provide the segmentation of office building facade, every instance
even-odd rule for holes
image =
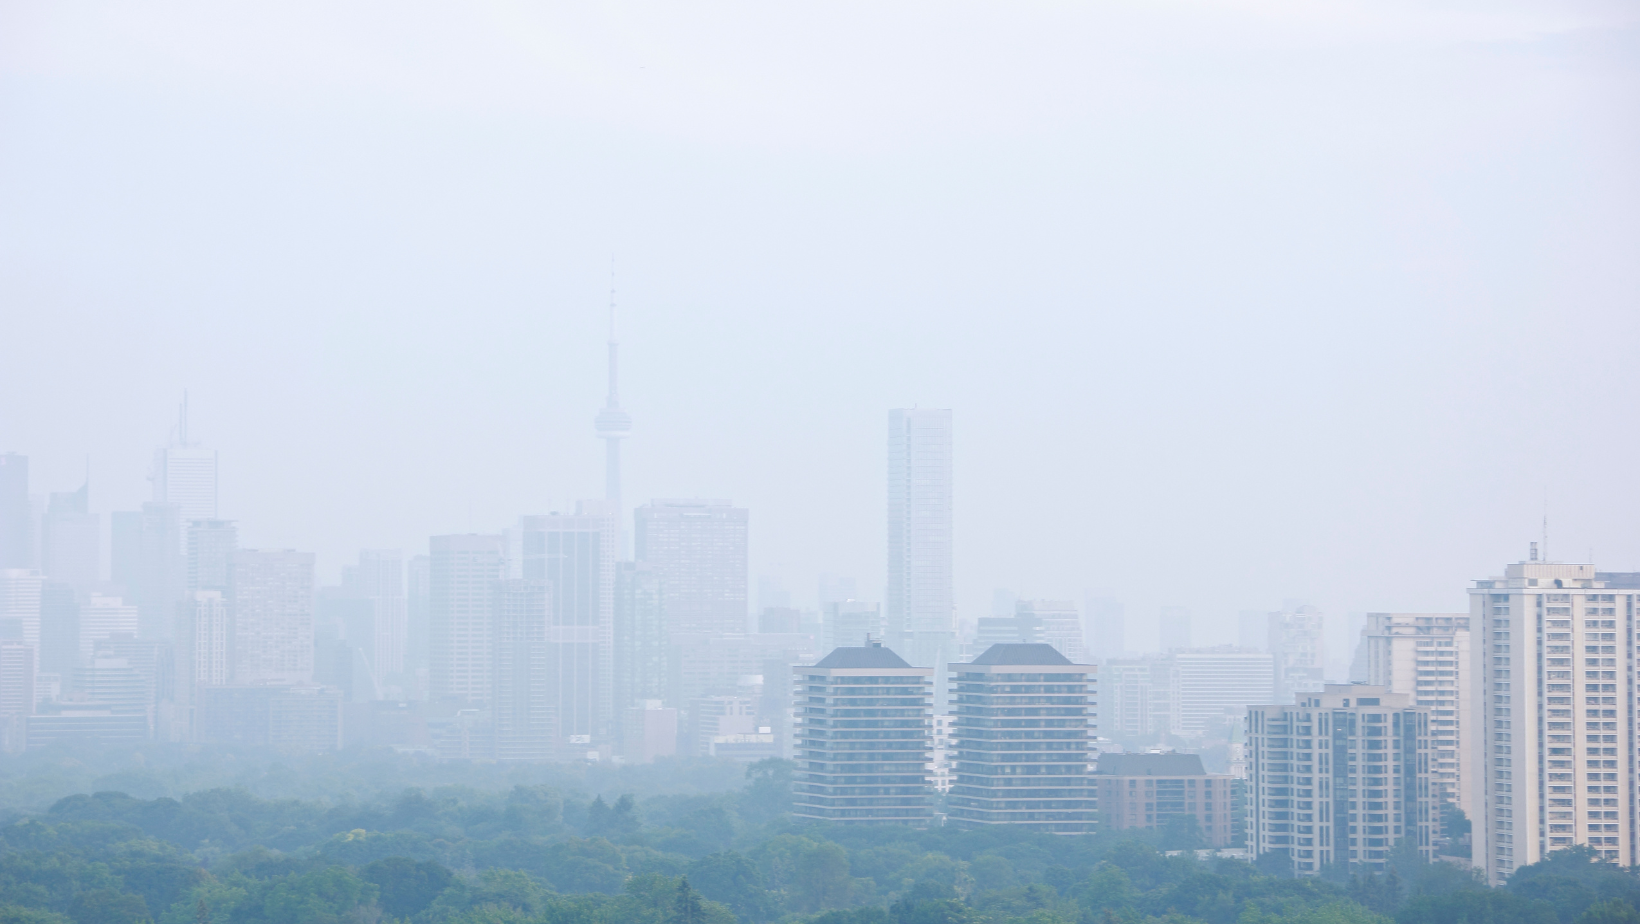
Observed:
[[[312,680],[314,672],[315,637],[314,620],[314,554],[286,550],[262,550],[240,549],[233,553],[230,577],[231,591],[230,602],[233,674],[235,684],[305,684]]]
[[[505,576],[505,543],[502,536],[467,534],[431,537],[428,576],[429,692],[434,700],[452,699],[484,703],[490,695],[492,645],[490,634],[495,584]]]
[[[545,581],[549,598],[546,646],[551,701],[556,721],[557,746],[585,751],[587,746],[606,744],[614,738],[613,686],[615,581],[618,535],[613,504],[607,501],[581,501],[574,515],[523,516],[519,523],[522,547],[521,574],[525,580]]]

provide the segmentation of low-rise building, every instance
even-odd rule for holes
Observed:
[[[1179,816],[1193,816],[1205,847],[1219,848],[1229,846],[1233,840],[1231,776],[1207,774],[1198,754],[1169,753],[1108,753],[1098,756],[1096,776],[1099,808],[1107,822],[1115,829],[1165,829]]]

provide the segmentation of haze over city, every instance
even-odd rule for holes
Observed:
[[[0,1],[0,923],[364,921],[624,924],[1639,923],[1640,435],[1640,12],[1615,1],[682,4],[52,3]]]

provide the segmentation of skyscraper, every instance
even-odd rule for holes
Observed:
[[[33,541],[31,523],[28,470],[28,457],[16,453],[0,453],[0,570],[27,568],[31,566]]]
[[[548,594],[546,648],[549,700],[554,710],[558,748],[607,742],[613,731],[613,646],[617,534],[613,504],[583,500],[574,515],[525,516],[520,519],[523,579],[545,582]]]
[[[189,440],[187,398],[185,394],[179,410],[178,428],[170,444],[155,451],[153,472],[150,477],[153,485],[153,500],[158,503],[172,503],[178,505],[182,522],[217,518],[218,464],[217,453]]]
[[[544,580],[510,579],[497,582],[493,597],[492,646],[492,713],[494,720],[494,757],[501,760],[544,760],[553,756],[556,716],[552,694],[554,677],[548,651],[549,613],[549,587]]]
[[[888,464],[888,551],[885,613],[889,643],[914,665],[936,668],[936,704],[943,703],[945,669],[955,647],[953,537],[952,453],[952,417],[950,409],[897,409],[889,411],[887,460]]]
[[[1250,651],[1229,645],[1209,648],[1172,651],[1179,731],[1185,735],[1197,735],[1215,731],[1227,731],[1243,718],[1248,705],[1269,703],[1274,691],[1274,671],[1272,655],[1264,652]]]
[[[748,510],[732,506],[728,500],[656,500],[636,510],[636,559],[650,565],[659,577],[663,595],[663,607],[670,633],[695,632],[714,634],[738,634],[748,630]]]
[[[1586,844],[1602,858],[1623,867],[1634,864],[1632,820],[1635,805],[1634,740],[1635,702],[1631,679],[1636,665],[1631,623],[1640,604],[1640,583],[1597,573],[1593,565],[1538,561],[1535,542],[1529,560],[1508,565],[1502,576],[1476,581],[1469,592],[1474,703],[1467,719],[1468,762],[1463,771],[1470,793],[1474,859],[1494,885],[1559,849]]]
[[[228,589],[228,576],[232,553],[237,547],[237,529],[234,521],[216,519],[190,520],[187,525],[187,589],[191,591],[215,590],[225,594]]]
[[[311,681],[314,670],[314,554],[284,550],[260,550],[242,549],[234,551],[231,567],[231,601],[233,678],[236,684],[299,684]]]
[[[111,519],[111,578],[124,589],[126,599],[139,607],[142,636],[156,638],[170,636],[177,605],[185,593],[187,578],[178,504],[144,503],[140,512],[116,512]]]
[[[98,517],[89,511],[88,493],[89,479],[74,492],[52,492],[42,526],[42,570],[49,579],[71,584],[78,588],[86,588],[97,582],[100,571],[99,554],[100,542]]]
[[[492,649],[490,635],[495,583],[505,576],[505,541],[503,536],[469,534],[431,537],[428,588],[429,592],[429,694],[433,699],[452,698],[481,702],[489,699]]]
[[[1085,643],[1093,659],[1111,659],[1124,657],[1125,651],[1125,608],[1121,601],[1111,596],[1090,592],[1085,595],[1085,622],[1086,626]]]
[[[23,569],[0,569],[0,630],[6,637],[17,638],[40,651],[42,591],[46,580],[37,572]]]
[[[613,641],[615,709],[634,708],[644,700],[665,700],[669,682],[670,643],[665,623],[660,581],[653,567],[643,562],[620,562],[617,567]]]

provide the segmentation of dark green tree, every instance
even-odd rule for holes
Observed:
[[[389,857],[367,865],[361,871],[362,878],[376,886],[379,891],[378,903],[384,912],[394,917],[407,918],[424,910],[455,879],[452,872],[436,862],[418,862],[406,857]]]
[[[777,903],[765,887],[762,875],[750,859],[734,851],[725,851],[712,854],[691,863],[687,869],[687,877],[701,895],[728,906],[742,921],[761,922],[775,917],[778,911]]]
[[[677,889],[672,912],[667,924],[705,924],[707,916],[699,894],[690,887],[687,877],[681,877]]]
[[[68,909],[70,917],[78,924],[146,924],[150,919],[146,903],[140,895],[122,893],[109,889],[94,889],[75,896]]]
[[[1640,912],[1625,899],[1614,898],[1609,900],[1593,904],[1576,919],[1576,924],[1640,924]]]

